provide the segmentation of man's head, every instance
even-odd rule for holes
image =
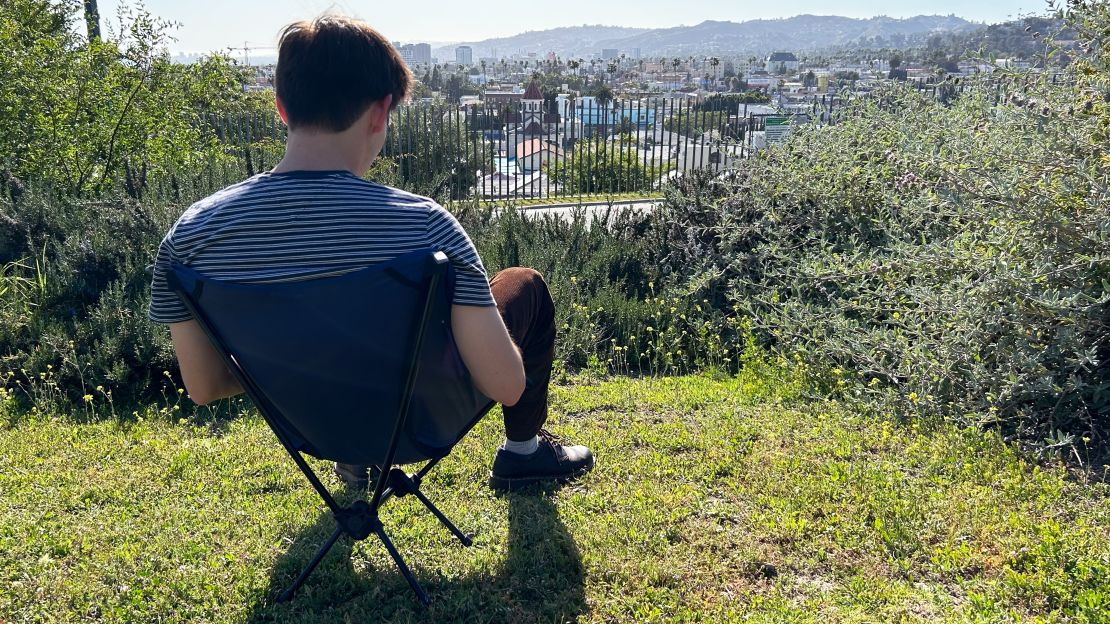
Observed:
[[[339,133],[347,130],[375,104],[385,101],[386,113],[399,104],[408,94],[412,80],[411,72],[390,42],[364,22],[337,15],[325,15],[310,21],[301,21],[288,25],[281,34],[275,80],[276,94],[285,121],[290,129]]]

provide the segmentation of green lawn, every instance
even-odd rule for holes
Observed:
[[[426,490],[465,531],[476,533],[475,547],[464,549],[410,498],[391,502],[383,519],[435,602],[429,611],[420,607],[378,542],[340,543],[290,606],[272,603],[331,528],[320,503],[258,417],[211,425],[174,423],[157,416],[132,424],[76,424],[59,419],[0,425],[0,622],[568,622],[858,622],[975,621],[1110,622],[1110,506],[1107,487],[1071,481],[1062,468],[1035,466],[991,434],[940,427],[928,429],[860,416],[844,405],[796,400],[770,375],[735,378],[617,379],[599,382],[579,377],[554,391],[551,429],[596,450],[596,472],[564,488],[496,497],[483,485],[502,426],[492,413],[427,483]]]

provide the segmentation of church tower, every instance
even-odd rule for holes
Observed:
[[[534,79],[528,85],[521,101],[522,108],[521,125],[526,134],[542,134],[544,117],[542,103],[543,105],[543,96],[537,84]]]

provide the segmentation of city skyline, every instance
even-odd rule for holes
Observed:
[[[872,0],[847,0],[834,4],[812,0],[782,0],[772,6],[732,0],[690,0],[680,4],[649,0],[637,3],[601,4],[580,0],[562,2],[558,13],[546,10],[519,12],[520,3],[503,0],[486,0],[477,11],[473,5],[437,3],[435,11],[419,11],[420,20],[413,20],[413,5],[390,4],[371,7],[367,3],[348,0],[243,0],[232,3],[205,0],[183,3],[173,0],[147,0],[146,7],[153,14],[181,25],[171,33],[176,40],[169,47],[172,53],[197,53],[249,47],[264,54],[275,45],[279,30],[289,22],[313,17],[331,9],[366,20],[391,40],[408,43],[426,42],[436,46],[510,36],[530,31],[594,24],[640,28],[664,28],[715,20],[741,22],[750,20],[786,18],[802,14],[833,15],[865,19],[881,15],[900,18],[922,15],[953,14],[976,22],[993,23],[1040,11],[1044,3],[1025,0],[993,0],[978,3],[908,0],[894,4]],[[99,0],[102,22],[109,30],[115,22],[120,0]]]

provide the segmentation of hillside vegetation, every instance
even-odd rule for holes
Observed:
[[[752,344],[806,375],[817,394],[853,400],[871,413],[988,427],[1035,450],[1099,469],[1107,444],[1110,398],[1108,305],[1110,278],[1110,153],[1110,71],[1102,36],[1110,22],[1104,3],[1072,2],[1058,15],[1076,34],[1081,54],[1062,77],[998,71],[986,81],[942,84],[934,98],[893,84],[847,106],[834,126],[804,128],[731,175],[679,178],[656,214],[564,222],[468,204],[452,205],[476,242],[490,271],[517,264],[535,266],[549,278],[560,311],[558,357],[564,368],[602,373],[665,374],[739,370],[742,352]],[[5,162],[0,218],[0,379],[22,413],[75,411],[86,418],[128,418],[151,401],[172,399],[181,385],[165,332],[145,320],[150,263],[159,239],[188,202],[211,189],[188,165],[195,159],[228,157],[203,116],[206,110],[260,105],[235,93],[236,69],[216,57],[173,78],[155,46],[164,34],[154,17],[138,18],[123,40],[86,45],[66,22],[74,16],[42,0],[17,0],[0,8],[4,64],[18,79],[4,84],[0,121],[2,153],[21,156]],[[194,133],[175,133],[173,123],[155,123],[163,110],[181,114]],[[82,113],[79,95],[96,91],[95,112]],[[55,111],[29,126],[19,123],[28,110]],[[64,145],[75,153],[23,149],[40,143]],[[57,74],[38,67],[49,60],[73,72]],[[374,172],[387,182],[393,170],[386,162]],[[75,165],[92,173],[75,178]]]
[[[584,479],[563,489],[495,496],[482,484],[502,431],[499,414],[491,414],[425,484],[425,491],[466,531],[475,533],[475,547],[464,549],[412,497],[389,502],[382,519],[435,602],[423,611],[379,543],[341,541],[290,605],[273,603],[332,528],[317,498],[258,417],[212,422],[170,422],[152,411],[140,422],[79,424],[51,417],[0,429],[0,619],[13,624],[96,620],[104,622],[569,622],[1020,622],[1104,624],[1110,621],[1110,507],[1105,486],[1084,486],[1068,479],[1065,470],[1033,466],[993,434],[947,426],[931,429],[860,414],[848,404],[797,402],[797,378],[753,365],[737,379],[713,380],[706,376],[596,382],[579,376],[553,390],[553,430],[595,449],[599,467]]]

